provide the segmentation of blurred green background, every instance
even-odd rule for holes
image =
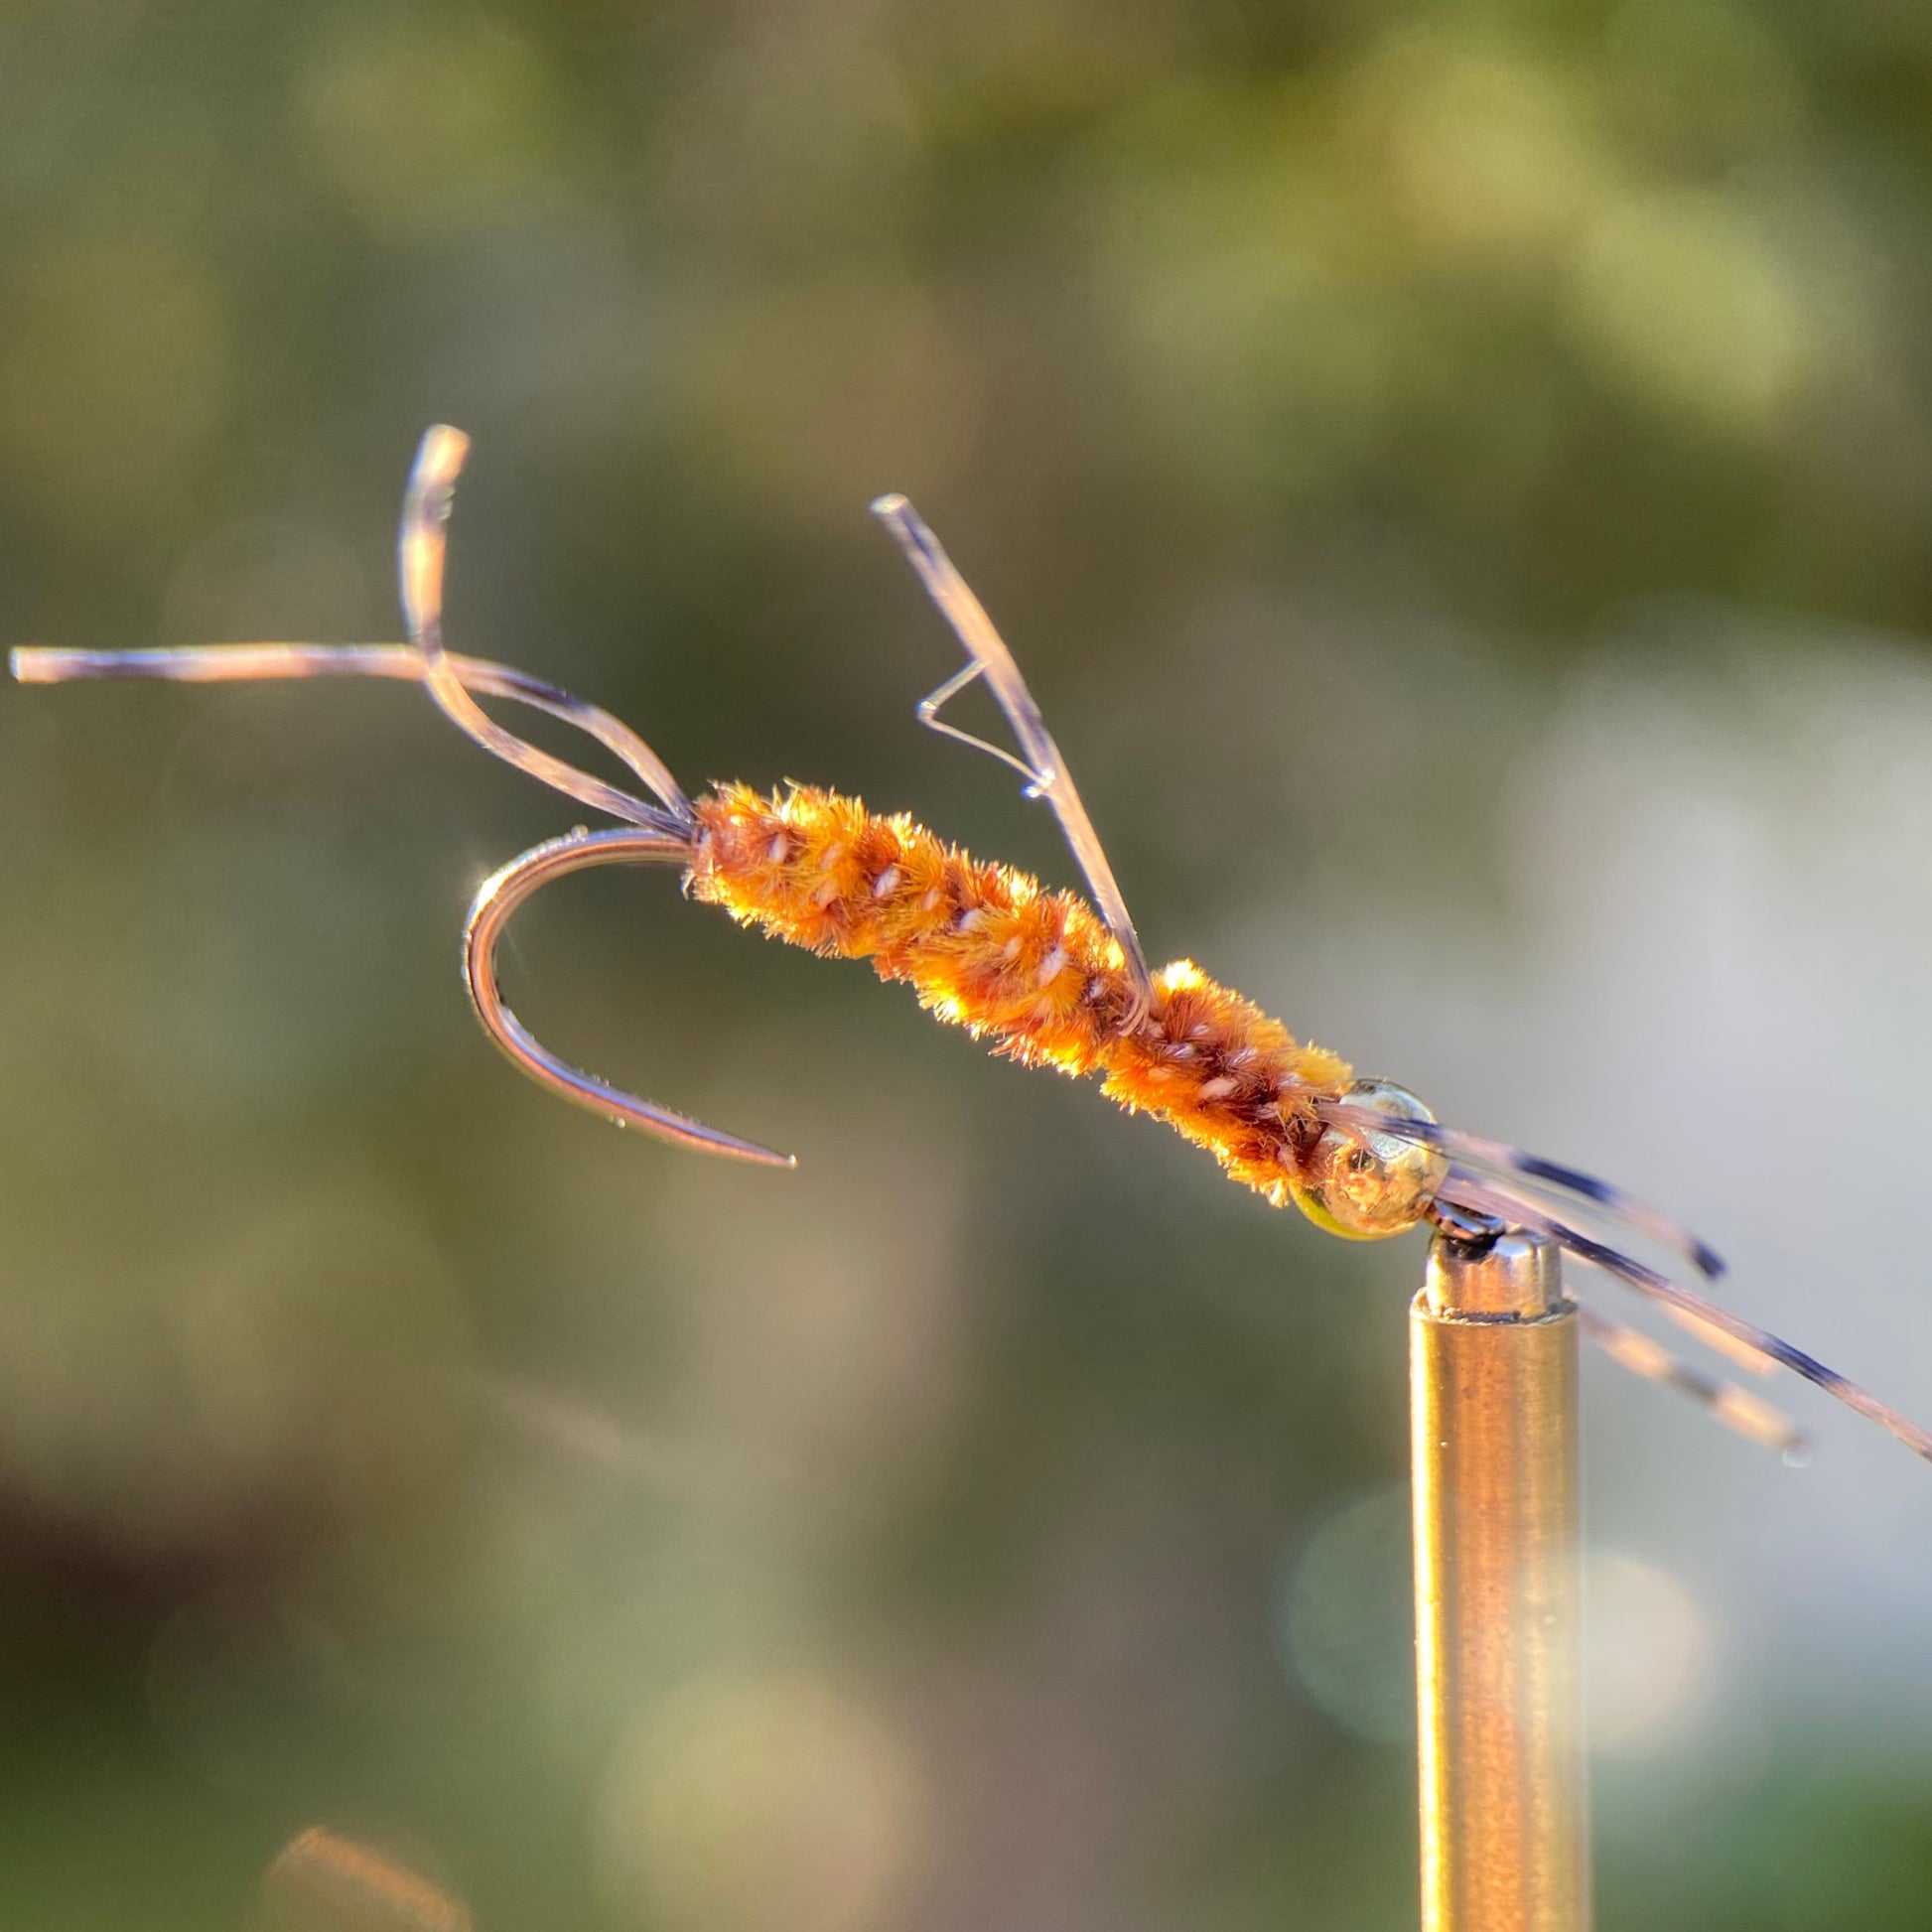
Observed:
[[[1000,769],[912,727],[956,651],[864,506],[889,486],[920,502],[1003,623],[1074,766],[1154,956],[1187,955],[1465,1127],[1530,1143],[1649,1190],[1735,1254],[1738,1304],[1922,1415],[1932,1411],[1921,1095],[1932,1089],[1932,14],[1906,0],[1413,5],[1373,0],[798,0],[793,4],[0,1],[0,630],[20,642],[395,637],[389,555],[404,468],[432,419],[478,438],[452,533],[451,638],[565,683],[634,722],[683,777],[828,782],[1068,882],[1052,826]],[[649,875],[588,877],[523,916],[505,970],[519,1011],[580,1062],[805,1157],[791,1176],[698,1163],[575,1114],[514,1077],[474,1029],[454,972],[460,914],[482,875],[578,812],[479,755],[401,686],[0,690],[0,1775],[7,1834],[0,1924],[41,1932],[240,1926],[276,1849],[315,1823],[389,1849],[496,1928],[1374,1932],[1415,1922],[1403,1331],[1420,1246],[1346,1247],[1233,1189],[1177,1140],[1070,1085],[990,1061],[867,974],[758,943]],[[1919,1929],[1932,1907],[1932,1479],[1891,1442],[1799,1393],[1822,1453],[1797,1475],[1595,1366],[1587,1421],[1598,1877],[1605,1926]]]

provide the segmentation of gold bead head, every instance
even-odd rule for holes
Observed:
[[[1448,1159],[1437,1149],[1415,1140],[1329,1125],[1310,1150],[1289,1184],[1295,1202],[1315,1225],[1345,1238],[1363,1240],[1387,1238],[1411,1229],[1423,1216],[1447,1176]],[[1365,1077],[1350,1084],[1341,1097],[1349,1106],[1432,1123],[1435,1115],[1414,1095],[1390,1082]]]

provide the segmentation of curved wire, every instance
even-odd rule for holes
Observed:
[[[13,676],[22,684],[143,679],[196,683],[301,680],[314,677],[360,676],[424,683],[428,677],[423,652],[414,644],[328,645],[286,641],[114,650],[22,646],[9,653]],[[494,661],[446,652],[442,660],[469,690],[530,706],[581,730],[612,753],[663,801],[660,806],[568,765],[574,783],[559,787],[581,802],[630,824],[681,831],[692,823],[688,800],[656,754],[633,730],[606,711],[545,680]],[[537,772],[547,783],[556,783],[545,771]],[[513,761],[529,770],[521,756]]]
[[[1797,1466],[1808,1458],[1809,1441],[1785,1413],[1739,1387],[1719,1381],[1676,1356],[1646,1334],[1577,1305],[1581,1332],[1620,1366],[1642,1378],[1659,1383],[1698,1403],[1714,1420],[1755,1444],[1781,1451],[1788,1465]],[[1427,1218],[1449,1240],[1487,1246],[1513,1225],[1533,1233],[1543,1232],[1514,1217],[1519,1205],[1485,1184],[1457,1200],[1439,1193],[1426,1210]],[[1767,1372],[1776,1367],[1720,1330],[1673,1310],[1667,1311],[1711,1345],[1719,1346],[1754,1371]],[[1466,1171],[1452,1169],[1446,1178],[1452,1187],[1476,1181]]]
[[[1932,1461],[1932,1434],[1863,1388],[1771,1332],[1668,1279],[1641,1262],[1608,1247],[1554,1216],[1527,1210],[1466,1170],[1452,1169],[1438,1197],[1449,1205],[1502,1219],[1524,1231],[1543,1235],[1579,1259],[1596,1267],[1667,1310],[1689,1314],[1698,1325],[1723,1331],[1745,1348],[1807,1380],[1889,1433],[1923,1458]]]
[[[1027,780],[1027,793],[1045,802],[1055,816],[1103,918],[1121,949],[1140,1010],[1130,1024],[1135,1026],[1155,1000],[1153,978],[1121,890],[1063,759],[1015,660],[984,608],[923,519],[902,494],[892,493],[876,499],[870,507],[899,545],[931,599],[966,649],[971,662],[921,702],[916,713],[921,724],[1013,765]],[[940,707],[976,678],[983,676],[1026,756],[1019,758],[937,718]]]
[[[650,747],[620,720],[554,686],[506,666],[452,654],[443,643],[441,618],[447,527],[454,484],[470,446],[462,432],[439,424],[423,437],[408,484],[398,543],[402,603],[411,642],[406,645],[248,644],[115,652],[29,648],[12,652],[13,675],[26,682],[128,678],[205,682],[365,675],[421,682],[447,716],[484,749],[564,794],[624,822],[622,830],[573,834],[525,853],[486,881],[472,907],[464,938],[464,980],[481,1023],[498,1047],[534,1081],[577,1105],[679,1146],[762,1165],[792,1167],[794,1160],[599,1081],[550,1052],[522,1025],[500,995],[494,949],[513,910],[545,883],[585,867],[618,863],[689,864],[697,821],[689,799]],[[623,762],[662,802],[656,804],[578,769],[496,724],[476,702],[474,691],[526,704],[580,728]]]
[[[575,833],[534,847],[485,880],[471,909],[464,935],[464,980],[478,1018],[493,1041],[527,1076],[554,1093],[621,1126],[632,1126],[676,1146],[760,1165],[793,1168],[796,1159],[708,1126],[597,1079],[551,1053],[523,1027],[500,994],[494,953],[512,912],[542,886],[576,871],[608,864],[689,864],[696,819],[689,800],[639,740],[658,775],[645,778],[665,801],[668,814],[654,813],[636,829]],[[409,479],[398,542],[399,581],[406,627],[421,662],[423,683],[444,713],[482,747],[560,791],[601,806],[608,788],[497,725],[477,703],[443,640],[441,621],[447,527],[455,483],[471,445],[466,434],[447,425],[435,425],[424,435]]]
[[[1583,1333],[1623,1369],[1685,1395],[1705,1410],[1714,1420],[1754,1444],[1780,1452],[1791,1463],[1802,1461],[1809,1453],[1809,1440],[1783,1412],[1745,1390],[1718,1380],[1678,1358],[1646,1334],[1580,1306],[1577,1313]]]
[[[495,951],[510,917],[543,885],[578,871],[611,864],[688,865],[691,855],[690,840],[671,832],[624,828],[572,834],[535,847],[498,870],[481,888],[465,926],[463,962],[465,984],[480,1022],[495,1043],[527,1076],[557,1095],[621,1126],[635,1127],[675,1146],[765,1166],[794,1168],[796,1159],[739,1138],[598,1080],[551,1053],[521,1024],[502,997],[495,968]]]
[[[516,736],[491,720],[470,694],[456,659],[446,649],[442,633],[442,598],[448,526],[455,483],[471,447],[468,435],[450,426],[438,424],[426,431],[410,474],[398,539],[400,596],[409,636],[422,661],[422,681],[446,716],[483,749],[567,795],[623,819],[632,815],[612,805],[614,789]],[[689,828],[696,823],[690,802],[660,760],[632,734],[632,751],[640,754],[648,768],[632,763],[680,825]]]

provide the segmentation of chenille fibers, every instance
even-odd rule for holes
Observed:
[[[1024,1064],[1051,1066],[1073,1076],[1102,1074],[1106,1093],[1128,1110],[1152,1113],[1212,1153],[1229,1174],[1284,1205],[1298,1158],[1319,1135],[1314,1101],[1340,1093],[1352,1077],[1349,1064],[1328,1051],[1297,1041],[1282,1025],[1184,960],[1155,973],[1153,1002],[1142,1016],[1120,947],[1090,904],[1008,866],[975,860],[902,814],[875,816],[859,800],[804,785],[766,796],[735,782],[695,801],[699,830],[687,883],[691,897],[723,906],[738,921],[824,955],[871,959],[883,980],[908,982],[924,1007]]]

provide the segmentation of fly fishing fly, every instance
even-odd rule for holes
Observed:
[[[1427,1221],[1464,1241],[1507,1227],[1543,1236],[1633,1289],[1700,1339],[1756,1368],[1784,1367],[1827,1391],[1932,1461],[1932,1434],[1793,1346],[1576,1224],[1609,1221],[1661,1245],[1707,1280],[1724,1272],[1712,1249],[1654,1209],[1581,1172],[1440,1124],[1416,1096],[1295,1036],[1258,1007],[1184,960],[1150,970],[1123,896],[1063,759],[1003,639],[933,535],[901,495],[874,503],[967,652],[966,664],[919,705],[919,721],[1013,765],[1060,824],[1092,902],[1012,868],[971,858],[903,814],[877,815],[855,798],[802,784],[769,794],[736,782],[690,798],[650,747],[613,716],[516,669],[448,651],[441,630],[447,519],[469,439],[442,425],[426,434],[409,482],[398,548],[407,643],[394,645],[242,644],[109,652],[26,647],[12,653],[13,674],[25,683],[134,677],[201,682],[365,675],[421,682],[451,721],[494,755],[620,824],[551,840],[507,864],[482,887],[465,928],[464,977],[481,1022],[505,1053],[540,1084],[610,1119],[697,1151],[781,1167],[791,1159],[606,1083],[554,1056],[514,1016],[497,985],[495,948],[515,908],[553,879],[611,863],[676,866],[689,896],[772,936],[825,955],[870,959],[882,978],[910,985],[923,1007],[1020,1063],[1101,1078],[1103,1091],[1129,1111],[1150,1113],[1212,1154],[1231,1178],[1350,1239],[1383,1239]],[[1756,1397],[1679,1362],[1648,1337],[1592,1314],[1587,1330],[1623,1367],[1686,1392],[1739,1434],[1792,1453],[1801,1441],[1787,1419]],[[514,735],[483,710],[478,697],[516,701],[581,728],[631,772],[648,796],[602,780]],[[938,716],[947,700],[982,679],[1013,729],[1017,753],[973,737]]]

